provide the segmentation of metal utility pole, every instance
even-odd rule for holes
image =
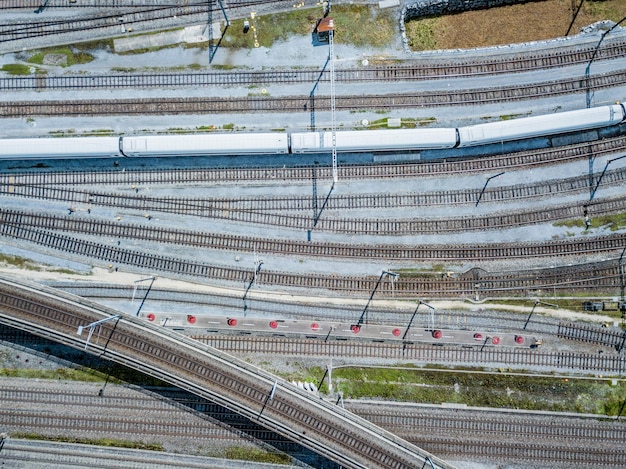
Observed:
[[[623,325],[626,318],[626,305],[625,290],[626,288],[624,278],[624,271],[623,262],[624,256],[626,252],[626,246],[622,252],[618,261],[618,265],[620,288],[620,295],[618,305],[618,309],[621,313],[622,321]],[[618,351],[620,353],[625,344],[626,338],[626,331],[625,331],[622,343]]]
[[[334,24],[331,18],[330,20],[329,43],[330,65],[330,77],[331,99],[331,120],[332,142],[332,163],[333,185],[338,181],[337,160],[336,137],[336,110],[335,87],[334,41]],[[330,10],[330,3],[329,5],[329,12]]]
[[[626,155],[625,155],[611,159],[609,159],[606,163],[604,168],[602,172],[598,178],[595,186],[592,190],[590,196],[590,200],[594,200],[593,199],[604,176],[610,163],[626,157]]]
[[[475,204],[477,207],[486,189],[488,184],[492,179],[497,178],[502,175],[506,173],[505,172],[501,172],[497,174],[489,177],[486,181],[483,187]]]
[[[150,283],[145,295],[135,315],[138,317],[141,310],[146,300],[148,295],[150,292],[153,284],[157,277],[153,276],[147,278],[136,280],[134,282],[134,288],[132,297],[131,302],[132,304],[134,301],[136,292],[138,283],[139,283],[150,280]]]
[[[430,318],[429,327],[431,331],[434,330],[434,314],[435,308],[431,305],[420,300],[419,300],[418,304],[411,318],[402,338],[404,341],[411,327],[413,321],[418,311],[419,307],[423,304],[429,308],[430,308]]]
[[[535,300],[535,302],[527,319],[523,328],[523,330],[526,330],[526,328],[532,316],[537,305],[540,304],[553,307],[558,309],[558,305],[544,302],[539,300]]]
[[[374,289],[371,294],[361,315],[356,325],[358,329],[363,323],[365,318],[365,323],[367,323],[366,313],[371,302],[384,276],[388,275],[392,278],[392,282],[396,282],[399,277],[399,274],[393,272],[383,271],[380,276],[376,284]]]
[[[88,336],[85,343],[85,349],[86,351],[90,341],[95,329],[98,328],[102,324],[109,321],[116,320],[116,326],[118,322],[122,315],[116,315],[96,321],[85,326],[78,326],[77,331],[77,335],[81,336],[84,329],[89,329]],[[106,349],[106,343],[105,346]]]
[[[37,14],[38,14],[44,11],[47,6],[49,2],[49,0],[45,0],[45,2],[38,8],[33,12]]]

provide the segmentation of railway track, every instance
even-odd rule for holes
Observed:
[[[30,18],[30,21],[9,19],[0,25],[0,43],[18,43],[24,40],[48,38],[71,33],[85,33],[105,35],[120,35],[126,32],[126,28],[141,28],[157,21],[164,21],[167,27],[175,27],[194,22],[199,24],[207,19],[207,15],[214,11],[220,11],[217,5],[210,6],[205,2],[184,5],[157,5],[141,9],[133,8],[113,12],[109,10],[103,10],[102,14],[98,15],[91,13],[85,16],[71,16],[58,19],[45,17]]]
[[[91,191],[10,185],[0,189],[0,195],[66,202],[70,215],[78,206],[90,213],[96,207],[109,207],[139,211],[151,217],[157,212],[258,225],[264,225],[298,230],[359,235],[398,237],[418,234],[422,235],[496,230],[576,219],[581,219],[586,213],[591,217],[599,217],[626,211],[626,199],[621,196],[610,198],[598,198],[586,204],[578,202],[563,203],[556,206],[541,206],[528,209],[518,209],[486,214],[444,218],[430,217],[395,218],[392,212],[386,212],[386,219],[357,217],[337,218],[343,214],[340,210],[364,210],[376,208],[403,209],[432,205],[468,205],[478,200],[479,190],[459,191],[455,194],[448,193],[399,195],[395,194],[365,195],[353,195],[341,197],[337,202],[330,202],[324,209],[324,217],[320,218],[311,197],[249,200],[199,199],[169,196],[165,198],[138,196],[130,196],[125,193],[114,194]],[[520,185],[516,191],[506,187],[493,190],[484,198],[485,202],[506,202],[507,197],[517,200],[522,198],[516,194],[524,193],[538,197],[550,194],[550,185],[544,185],[545,193],[536,187]],[[24,217],[21,222],[33,227],[48,228],[60,224],[59,217],[32,213],[31,218]],[[113,225],[106,221],[83,221],[82,223]],[[228,248],[230,244],[247,244],[246,241],[219,244]],[[581,190],[589,180],[581,177]],[[561,186],[577,190],[574,186],[564,182]],[[12,223],[7,211],[4,218],[8,223]],[[605,184],[617,179],[609,177],[604,180]],[[33,221],[35,217],[41,219],[41,226]],[[283,242],[275,241],[272,245],[277,246]],[[273,243],[269,241],[262,241],[269,246]],[[241,240],[250,238],[233,236]],[[309,214],[296,213],[307,210]]]
[[[602,442],[603,451],[613,457],[601,459],[603,467],[620,467],[626,462],[624,451],[621,447],[626,429],[622,422],[597,420],[590,418],[538,413],[528,415],[507,411],[501,412],[417,406],[397,403],[365,402],[346,400],[345,405],[349,411],[416,444],[436,445],[449,457],[461,457],[467,461],[469,454],[478,454],[476,445],[493,446],[494,459],[500,458],[512,461],[532,460],[542,445],[542,459],[534,460],[535,464],[553,464],[568,449],[573,453],[577,467],[597,464],[596,453],[598,442]],[[113,424],[119,420],[116,416],[132,410],[143,412],[149,422],[156,421],[156,426],[140,422],[134,424],[155,441],[179,437],[197,439],[199,435],[194,432],[203,432],[203,437],[218,441],[222,436],[205,431],[211,426],[206,420],[194,426],[190,425],[188,413],[179,411],[170,418],[169,425],[162,425],[163,413],[170,405],[195,409],[203,409],[204,413],[220,417],[224,410],[205,400],[179,390],[163,390],[154,398],[148,393],[130,396],[122,388],[110,387],[106,396],[110,419],[97,415],[90,427],[112,435],[125,434],[126,428],[116,429]],[[80,408],[98,409],[101,398],[95,392],[87,393],[52,386],[52,389],[41,386],[24,390],[7,387],[0,388],[2,401],[23,409],[19,412],[3,411],[3,417],[6,427],[42,433],[61,426],[63,421],[74,418],[80,423],[84,418]],[[254,426],[246,427],[239,421],[239,427],[247,434],[255,434]],[[454,450],[442,448],[451,438],[455,439]],[[276,444],[273,435],[263,435],[263,441]],[[43,409],[49,410],[53,405],[56,410],[55,415],[48,415]],[[554,458],[548,454],[550,447],[556,453]],[[524,440],[524,446],[510,444]],[[481,435],[480,442],[474,435]]]
[[[499,411],[491,409],[480,411],[458,408],[452,409],[434,406],[426,408],[406,403],[361,402],[357,400],[345,400],[344,403],[349,410],[385,428],[394,428],[397,433],[408,434],[416,429],[421,429],[438,434],[451,434],[466,435],[479,434],[494,439],[498,438],[516,440],[520,438],[531,438],[537,442],[547,438],[553,443],[587,440],[587,444],[596,445],[600,442],[607,444],[619,445],[626,436],[626,426],[603,420],[604,415],[598,414],[597,419],[590,418],[588,414],[580,417],[568,414],[533,412],[527,413],[518,413],[513,410],[503,409]],[[433,414],[438,414],[438,418],[433,418]]]
[[[482,297],[520,295],[526,298],[541,290],[565,292],[594,289],[598,292],[609,292],[619,288],[621,279],[619,262],[616,258],[594,264],[584,264],[509,273],[487,273],[480,269],[473,269],[454,278],[444,278],[430,274],[426,276],[403,276],[395,285],[393,294],[405,297],[471,297],[475,299]],[[1,235],[62,251],[67,254],[82,256],[114,265],[120,265],[180,275],[187,278],[244,283],[249,283],[255,276],[250,270],[213,265],[199,261],[195,257],[191,259],[161,255],[113,246],[38,229],[28,228],[19,223],[11,224],[3,223]],[[257,273],[255,283],[288,288],[311,288],[358,294],[370,293],[378,281],[378,277],[352,277],[315,274],[297,274],[264,270]],[[424,247],[434,258],[421,260],[454,261],[482,260],[520,257],[520,253],[529,251],[533,246],[469,246],[439,249],[433,245]],[[622,250],[624,245],[623,233],[600,240],[592,249],[595,254],[601,247],[608,252]],[[344,246],[345,252],[352,250],[352,256],[342,255],[344,257],[380,256],[380,247],[361,248],[357,256],[353,246]],[[535,245],[537,255],[545,254],[548,245]],[[555,244],[557,250],[564,254],[563,250],[578,244]],[[135,227],[129,231],[140,237],[144,227]],[[381,288],[379,295],[390,294]],[[320,249],[329,249],[323,243]],[[315,244],[301,243],[305,247]]]
[[[462,59],[455,63],[435,62],[430,60],[403,65],[392,64],[384,66],[336,69],[336,80],[342,83],[416,81],[424,80],[457,78],[534,71],[548,68],[587,63],[592,59],[596,61],[617,59],[626,56],[626,38],[618,38],[612,41],[603,42],[597,52],[595,46],[583,46],[579,49],[559,49],[556,53],[552,48],[538,53],[528,53],[516,57],[476,58],[470,63],[464,63]],[[0,91],[44,90],[118,89],[135,88],[147,89],[188,88],[219,86],[239,86],[310,83],[331,81],[327,70],[312,69],[308,70],[295,69],[289,70],[238,71],[223,72],[133,73],[123,73],[100,75],[75,75],[26,77],[22,76],[6,77],[0,78]]]
[[[237,213],[246,214],[246,218],[257,216],[261,218],[257,223],[269,223],[262,219],[262,213],[274,211],[281,213],[311,211],[315,209],[315,202],[311,196],[290,195],[286,196],[260,195],[253,197],[205,197],[201,198],[169,197],[165,198],[130,195],[126,192],[122,193],[101,192],[101,189],[55,187],[48,173],[33,173],[25,177],[21,175],[0,175],[0,194],[23,197],[61,201],[71,204],[87,204],[164,212],[215,218],[228,218],[224,213],[237,217]],[[404,193],[362,193],[351,195],[334,195],[325,201],[325,218],[334,216],[328,212],[335,210],[376,209],[389,209],[417,207],[474,205],[479,197],[482,203],[530,200],[548,196],[574,194],[590,191],[590,179],[599,180],[599,173],[561,179],[490,188],[482,191],[478,188]],[[603,186],[612,186],[626,183],[626,168],[603,172],[602,177]],[[622,209],[617,198],[610,201],[590,202],[587,206],[596,215]],[[580,204],[574,203],[555,211],[553,216],[546,214],[545,220],[579,217]],[[311,220],[307,217],[301,222],[288,222],[298,217],[284,216],[285,222],[272,224],[301,228],[310,226]],[[347,231],[354,232],[356,227],[342,228],[338,226],[325,228],[330,231]],[[504,219],[501,223],[479,223],[478,226],[506,226]],[[461,230],[472,229],[471,223],[462,223]],[[521,217],[512,223],[524,225],[525,220]],[[21,181],[37,179],[38,183],[25,183]],[[428,226],[422,225],[422,231],[431,231]],[[339,220],[332,220],[331,224],[341,224]],[[449,229],[454,229],[453,223],[448,222]],[[447,228],[435,227],[438,232]],[[276,220],[281,218],[274,213]]]
[[[609,235],[563,240],[514,244],[508,243],[489,243],[473,245],[427,245],[365,244],[299,241],[270,238],[260,238],[154,226],[150,226],[149,221],[142,223],[121,223],[88,217],[63,216],[12,210],[0,210],[0,234],[19,239],[31,239],[54,248],[55,236],[64,236],[66,232],[89,235],[94,233],[109,239],[131,239],[193,247],[244,252],[336,258],[359,259],[469,261],[505,258],[509,259],[532,258],[543,256],[566,256],[618,252],[626,243],[626,234],[620,233]],[[379,234],[384,234],[385,223],[381,222]]]
[[[37,116],[82,115],[150,115],[272,112],[285,112],[289,113],[308,112],[313,104],[316,111],[330,111],[330,97],[280,96],[245,96],[247,97],[170,98],[117,99],[113,100],[35,101],[16,101],[0,103],[0,115],[9,118],[21,118]],[[626,85],[626,73],[622,70],[610,73],[541,83],[469,90],[449,90],[406,94],[380,95],[336,96],[336,110],[391,109],[465,105],[505,102],[587,92]]]
[[[75,187],[81,185],[141,185],[164,184],[254,182],[262,181],[268,184],[281,184],[285,181],[295,181],[328,180],[332,178],[332,169],[326,166],[280,167],[256,167],[181,169],[172,168],[168,171],[125,168],[121,170],[99,171],[55,171],[43,169],[24,172],[7,170],[0,174],[0,184],[6,187],[13,186],[26,186],[43,187],[59,185]],[[402,179],[426,176],[457,175],[476,172],[509,170],[521,168],[547,166],[571,161],[588,160],[590,155],[601,156],[618,155],[626,150],[626,136],[618,136],[603,139],[595,142],[491,156],[487,158],[451,159],[443,161],[437,160],[428,160],[418,164],[350,165],[338,167],[340,179],[362,180],[375,179]]]
[[[582,323],[559,323],[557,334],[558,337],[578,341],[593,343],[602,345],[612,347],[619,351],[623,349],[626,344],[626,332],[620,329],[597,326],[592,324]]]
[[[626,359],[621,355],[597,354],[577,352],[549,352],[538,349],[509,349],[454,347],[446,347],[408,343],[346,341],[309,339],[300,339],[296,341],[279,337],[194,335],[194,339],[228,353],[240,355],[267,354],[296,356],[357,358],[362,360],[373,359],[380,359],[403,362],[434,364],[444,364],[452,366],[485,365],[492,367],[509,367],[520,369],[531,367],[546,367],[551,370],[564,373],[573,372],[608,374],[620,374],[626,371]]]
[[[84,345],[89,353],[101,356],[167,381],[230,408],[340,464],[350,468],[413,468],[429,459],[440,468],[452,468],[448,464],[370,423],[321,400],[312,398],[296,387],[219,351],[158,328],[149,327],[144,322],[132,317],[115,315],[115,311],[99,308],[80,299],[34,285],[18,284],[4,280],[0,282],[0,320],[6,324],[20,327],[79,348]],[[91,337],[90,342],[76,336],[76,327],[103,320],[108,321],[100,324],[98,334]]]
[[[142,0],[138,1],[128,0],[82,0],[70,3],[66,0],[49,0],[46,5],[46,9],[65,9],[69,10],[85,8],[99,8],[103,9],[166,6],[175,7],[185,3],[180,0]],[[42,6],[42,0],[0,0],[0,9],[5,11],[14,10],[33,10]]]
[[[476,438],[472,444],[466,442],[459,444],[457,439],[452,438],[442,441],[434,441],[430,438],[419,439],[433,451],[440,450],[454,454],[468,456],[479,459],[484,458],[497,459],[501,453],[516,455],[518,459],[523,459],[532,467],[539,467],[535,464],[543,462],[548,467],[558,466],[568,468],[573,467],[604,468],[620,467],[615,465],[615,461],[623,461],[626,457],[626,451],[621,449],[611,451],[601,448],[590,448],[583,458],[587,461],[579,464],[581,453],[575,446],[560,448],[549,447],[541,443],[531,444],[524,442],[513,442],[502,444],[497,447],[486,445],[482,439]]]
[[[436,329],[446,329],[451,326],[466,329],[481,329],[488,323],[490,330],[515,332],[523,330],[540,337],[556,335],[559,323],[557,319],[542,315],[536,315],[526,324],[527,315],[523,313],[505,313],[488,309],[461,309],[453,308],[438,309],[433,316],[428,308],[418,308],[417,313],[414,302],[406,302],[400,310],[398,304],[392,308],[374,302],[368,312],[369,323],[383,325],[406,324],[413,318],[412,325],[427,327],[431,325]],[[164,314],[169,311],[187,312],[198,317],[204,314],[220,314],[226,317],[237,317],[242,312],[242,297],[240,293],[199,292],[158,287],[158,283],[150,289],[150,300],[159,303],[159,308],[153,307],[146,311],[144,316],[150,313]],[[275,317],[285,320],[295,320],[315,322],[322,320],[341,322],[351,318],[356,323],[363,310],[365,302],[345,305],[329,303],[315,304],[297,301],[269,300],[251,293],[246,298],[247,314],[268,318]],[[117,285],[86,282],[48,282],[49,286],[101,303],[108,301],[129,301],[133,296],[133,287],[121,284]],[[534,300],[528,300],[526,314],[531,312]],[[194,333],[192,328],[182,333]]]

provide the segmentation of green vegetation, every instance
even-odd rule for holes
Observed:
[[[20,269],[32,271],[44,271],[60,273],[75,274],[80,274],[78,272],[67,269],[63,269],[34,262],[34,261],[19,256],[0,254],[0,264],[9,265]]]
[[[33,55],[27,60],[29,63],[40,64],[44,64],[44,58],[48,55],[61,55],[66,57],[66,62],[60,65],[64,67],[79,64],[88,63],[94,60],[94,56],[82,50],[72,48],[64,47],[62,48],[53,48],[41,50]]]
[[[178,48],[181,45],[178,43],[173,43],[171,44],[161,45],[149,47],[134,49],[126,51],[115,52],[119,55],[123,56],[130,55],[136,55],[148,53],[166,49]],[[158,32],[154,33],[158,35]]]
[[[232,21],[221,43],[221,47],[251,48],[260,47],[271,47],[274,41],[285,40],[294,35],[311,35],[318,20],[324,16],[321,7],[312,9],[300,9],[287,12],[246,19],[250,22],[251,27],[247,34],[243,32],[243,19]],[[375,10],[366,5],[333,5],[332,14],[337,32],[335,38],[336,43],[351,44],[357,46],[366,46],[383,47],[390,44],[397,30],[396,21],[391,11],[385,10]]]
[[[231,447],[226,450],[226,451],[224,456],[228,459],[251,461],[262,463],[275,464],[290,464],[293,462],[291,457],[285,454],[270,452],[253,448]]]
[[[426,369],[394,368],[348,368],[333,369],[333,379],[337,390],[343,392],[345,398],[375,398],[401,401],[439,404],[445,402],[488,407],[604,414],[615,415],[626,398],[626,383],[621,381],[615,386],[606,381],[590,379],[588,380],[558,377],[534,377],[500,373],[481,373],[474,371],[467,373],[456,371],[430,371]]]
[[[34,379],[48,379],[74,381],[91,382],[102,382],[107,378],[104,374],[96,372],[91,369],[86,369],[58,368],[54,370],[44,370],[29,368],[21,368],[17,369],[9,368],[0,368],[0,376],[7,377]]]
[[[43,435],[34,433],[20,432],[12,432],[10,436],[17,439],[39,440],[92,445],[123,448],[138,449],[156,451],[164,451],[162,445],[154,443],[135,442],[118,440],[105,438],[96,439],[65,437],[56,437]]]
[[[49,132],[49,134],[53,137],[64,137],[67,135],[72,135],[76,134],[76,130],[74,129],[65,129],[67,130],[57,129],[59,130],[54,130]]]
[[[413,118],[400,118],[400,122],[401,124],[399,128],[414,128],[428,125],[432,123],[436,122],[436,118],[432,117],[430,118],[421,118],[417,119]],[[360,125],[361,123],[356,124],[355,127],[357,130],[372,129],[380,129],[389,128],[388,121],[389,117],[385,117],[371,121],[365,126]],[[392,128],[398,128],[397,126]]]
[[[395,272],[399,273],[402,277],[417,278],[426,278],[439,277],[444,274],[448,272],[452,272],[451,267],[443,264],[434,264],[428,268],[425,267],[421,268],[406,268],[394,269]]]
[[[397,32],[397,28],[395,16],[391,10],[373,10],[369,6],[361,5],[340,5],[333,6],[331,15],[334,19],[336,31],[335,39],[337,43],[351,44],[358,47],[365,46],[371,46],[380,48],[390,44]]]
[[[0,69],[10,75],[31,75],[32,70],[37,74],[45,74],[45,71],[38,68],[22,64],[4,64]]]
[[[590,218],[591,223],[590,228],[603,228],[608,229],[611,231],[616,231],[625,227],[626,227],[626,213],[617,213],[619,214],[604,215]],[[582,217],[580,218],[561,221],[553,223],[553,226],[560,227],[566,227],[571,228],[576,227],[581,228],[585,228],[585,221]]]
[[[438,26],[439,18],[426,18],[419,20],[412,20],[405,23],[406,30],[406,34],[408,45],[411,50],[418,51],[432,50],[437,49],[437,42],[435,38],[435,31]]]
[[[102,40],[97,40],[85,42],[80,43],[72,45],[73,48],[82,51],[108,50],[111,51],[114,49],[113,44],[113,39],[100,39]]]
[[[115,135],[119,135],[118,132],[117,132],[112,129],[94,129],[94,130],[82,132],[81,135],[84,136],[104,136]]]

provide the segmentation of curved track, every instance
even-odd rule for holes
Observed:
[[[213,265],[193,259],[185,259],[111,246],[86,240],[11,223],[0,225],[2,235],[23,240],[72,254],[117,264],[138,267],[151,271],[174,272],[178,275],[199,279],[223,280],[249,283],[253,278],[258,283],[275,286],[307,288],[316,288],[347,293],[371,293],[379,280],[375,277],[331,276],[319,274],[298,274],[263,270],[255,277],[250,270]],[[481,269],[474,269],[449,279],[432,274],[402,276],[391,293],[404,297],[472,297],[477,300],[481,297],[520,295],[526,297],[533,292],[539,290],[566,292],[594,289],[598,292],[614,290],[620,286],[621,274],[619,259],[615,258],[610,260],[591,264],[571,265],[559,268],[549,268],[509,273],[488,273]],[[424,247],[436,260],[449,260],[500,259],[508,257],[521,257],[530,247],[505,245],[484,247],[469,245],[464,245],[439,252],[434,246]],[[601,240],[594,252],[603,246],[602,250],[617,252],[624,247],[623,233]],[[379,255],[377,247],[363,248],[361,255]],[[567,245],[555,244],[562,252]],[[345,246],[341,249],[354,250],[354,246]],[[135,231],[139,234],[144,229],[136,226]],[[377,294],[384,295],[390,294],[382,289]],[[452,254],[452,258],[442,257]]]
[[[620,467],[625,464],[626,452],[620,447],[626,431],[623,421],[608,421],[592,417],[538,412],[529,414],[512,411],[495,411],[488,409],[466,409],[372,401],[368,402],[345,400],[344,404],[348,410],[418,445],[438,446],[443,453],[453,458],[470,459],[469,455],[489,455],[490,460],[526,461],[547,466],[565,467],[557,463],[562,460],[570,461],[574,458],[577,467]],[[42,383],[23,391],[0,385],[0,395],[4,401],[20,408],[19,412],[1,411],[8,428],[41,432],[63,425],[73,418],[82,423],[85,415],[79,409],[94,408],[95,415],[88,427],[111,435],[131,435],[140,427],[151,440],[196,439],[198,435],[220,441],[224,432],[214,427],[207,421],[190,418],[189,413],[171,407],[202,409],[205,414],[218,415],[224,410],[199,397],[177,390],[162,391],[156,396],[146,393],[131,393],[126,389],[112,386],[107,389],[107,407],[111,411],[108,419],[104,411],[97,412],[101,399],[93,388],[87,393]],[[135,409],[135,430],[126,423],[131,419],[118,417]],[[600,441],[605,454],[598,460],[596,451]],[[447,449],[442,446],[455,437],[456,444]],[[568,449],[570,459],[561,459]],[[140,422],[141,413],[149,422]],[[262,441],[271,441],[271,435],[267,435]],[[243,430],[255,434],[255,428]],[[56,413],[43,412],[54,408]]]
[[[35,333],[78,347],[85,345],[87,351],[126,365],[213,400],[250,418],[254,418],[261,424],[347,467],[368,469],[377,468],[412,468],[425,463],[427,457],[441,468],[452,468],[447,464],[364,420],[320,400],[312,398],[295,387],[219,351],[151,326],[140,320],[125,316],[114,316],[116,312],[98,307],[78,298],[45,289],[42,293],[39,286],[19,284],[2,279],[0,286],[1,321],[7,324],[30,330]],[[98,334],[87,341],[76,336],[76,328],[104,319],[108,321],[98,326]]]
[[[609,235],[563,240],[514,244],[500,243],[445,245],[430,244],[421,246],[388,244],[360,245],[341,243],[284,240],[233,235],[150,226],[149,220],[143,223],[119,223],[90,217],[58,216],[13,210],[0,210],[0,233],[20,239],[36,239],[42,244],[55,248],[55,237],[62,241],[65,232],[81,234],[97,234],[117,239],[131,239],[229,251],[301,255],[324,257],[356,259],[363,258],[393,260],[471,260],[529,258],[540,256],[564,256],[616,252],[626,244],[626,234],[620,233]],[[393,231],[383,222],[376,222],[379,227],[379,235]],[[71,249],[79,253],[78,247]]]

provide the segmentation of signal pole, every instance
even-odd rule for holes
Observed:
[[[332,163],[333,185],[338,181],[337,160],[336,137],[336,112],[335,89],[335,78],[334,55],[334,24],[331,19],[330,23],[332,27],[329,32],[329,43],[330,65],[331,102],[331,119],[332,141]]]

